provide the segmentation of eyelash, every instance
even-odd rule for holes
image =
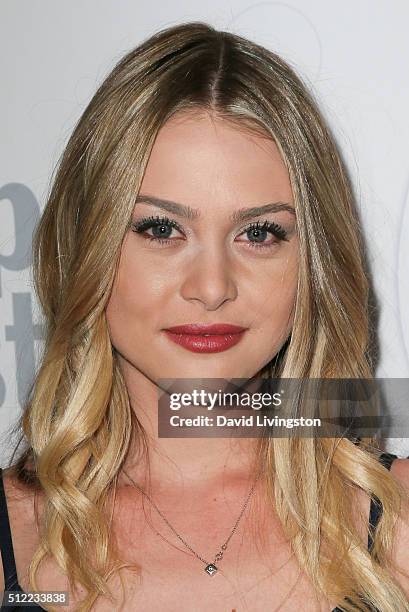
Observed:
[[[267,244],[251,242],[246,243],[252,248],[261,249],[271,249],[277,244],[282,241],[288,241],[286,230],[281,226],[275,223],[266,220],[262,225],[259,221],[251,223],[243,229],[240,235],[254,230],[261,231],[267,231],[273,234],[278,240],[278,242]],[[182,233],[183,231],[179,224],[175,221],[168,218],[169,217],[150,216],[137,221],[132,222],[131,228],[135,233],[142,234],[148,229],[154,227],[167,226],[176,229]],[[171,239],[165,239],[158,237],[146,235],[144,238],[162,245],[169,244],[174,241]]]

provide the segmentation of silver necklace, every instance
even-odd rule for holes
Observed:
[[[221,545],[220,549],[216,554],[212,563],[210,563],[198,554],[182,537],[174,528],[166,518],[154,502],[139,485],[136,484],[131,477],[127,474],[128,477],[131,481],[148,500],[173,532],[184,545],[201,561],[205,564],[205,568],[204,568],[208,575],[213,576],[218,570],[216,563],[220,562],[231,538],[235,532],[240,521],[243,515],[256,484],[261,474],[262,470],[260,470],[252,486],[250,491],[245,500],[244,504],[240,513],[228,538],[225,543]]]

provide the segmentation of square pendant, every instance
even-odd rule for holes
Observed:
[[[211,576],[215,573],[216,573],[218,569],[214,564],[211,563],[206,566],[205,571]]]

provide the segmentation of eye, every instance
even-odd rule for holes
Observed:
[[[131,225],[131,229],[142,237],[147,240],[155,246],[168,245],[182,238],[176,236],[172,238],[171,233],[176,229],[184,237],[183,230],[177,222],[166,217],[150,216],[137,221],[133,221]],[[262,225],[259,221],[249,224],[238,236],[246,235],[255,240],[245,241],[240,240],[237,242],[244,242],[248,247],[259,249],[271,249],[275,247],[282,241],[288,241],[286,230],[281,226],[275,223],[266,220]],[[268,234],[271,234],[274,238],[267,241]],[[152,234],[147,233],[150,229]]]
[[[274,222],[266,221],[262,224],[258,221],[248,225],[239,236],[246,235],[255,239],[254,240],[244,241],[250,248],[262,249],[267,249],[272,248],[282,241],[288,241],[286,229]],[[267,236],[269,233],[273,235],[274,239],[266,240]]]
[[[152,216],[140,220],[132,222],[131,227],[132,231],[141,235],[151,242],[161,244],[169,244],[175,240],[173,239],[169,239],[170,235],[174,229],[182,233],[182,229],[176,221],[171,220],[167,217]],[[152,229],[152,234],[147,234],[146,231]]]

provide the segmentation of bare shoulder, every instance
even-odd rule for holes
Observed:
[[[394,460],[391,466],[391,471],[398,479],[404,486],[405,488],[409,489],[409,457],[405,458],[398,458]]]
[[[394,542],[392,552],[392,560],[396,565],[398,569],[393,573],[409,599],[409,501],[405,501],[403,505],[396,523],[396,530],[394,536]],[[409,458],[399,458],[394,460],[391,466],[391,472],[403,487],[407,493],[409,499]]]
[[[10,467],[8,468],[3,468],[2,473],[5,492],[8,506],[16,504],[20,506],[31,502],[34,496],[34,491],[29,487],[19,481],[14,467]]]

